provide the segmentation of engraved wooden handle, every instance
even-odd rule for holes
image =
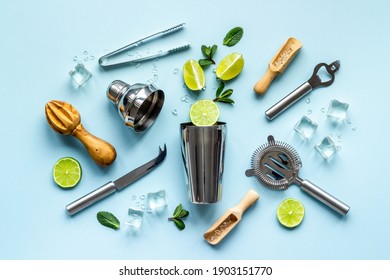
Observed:
[[[262,95],[266,92],[271,83],[274,79],[274,78],[280,74],[281,73],[273,71],[269,68],[268,67],[267,71],[263,77],[255,84],[254,89],[254,90],[257,94]]]
[[[71,135],[75,137],[82,142],[85,147],[92,158],[96,163],[102,166],[106,166],[111,164],[115,160],[116,156],[116,151],[114,147],[109,143],[91,134],[86,130],[82,124],[79,124],[72,133]]]

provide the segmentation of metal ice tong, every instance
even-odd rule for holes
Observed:
[[[340,66],[340,61],[338,60],[328,65],[328,64],[324,63],[320,63],[315,66],[313,73],[309,80],[300,86],[277,103],[270,108],[265,112],[266,116],[269,120],[272,120],[304,96],[310,92],[314,89],[318,87],[325,87],[329,86],[334,82],[335,76],[335,72],[339,70]],[[326,81],[322,81],[318,73],[323,66],[326,70],[329,75],[330,75],[330,79]]]
[[[160,51],[159,53],[133,59],[128,60],[124,60],[116,62],[110,62],[110,58],[112,58],[130,49],[138,46],[145,42],[155,38],[171,34],[182,29],[186,23],[184,23],[177,25],[170,28],[166,29],[145,37],[120,48],[100,57],[98,61],[101,66],[104,67],[120,66],[133,63],[137,63],[157,58],[188,49],[190,46],[189,44],[185,44],[181,46],[175,47],[164,51]]]

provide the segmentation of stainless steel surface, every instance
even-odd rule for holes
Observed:
[[[173,53],[182,51],[188,49],[191,45],[187,44],[169,49],[169,50],[158,52],[160,53],[148,55],[141,58],[123,60],[114,62],[110,62],[110,58],[117,56],[130,49],[131,48],[137,47],[142,44],[149,40],[162,36],[168,35],[172,33],[182,29],[186,23],[181,24],[177,25],[170,28],[166,29],[145,37],[129,44],[116,50],[109,53],[99,58],[98,63],[103,67],[107,67],[120,66],[128,64],[141,62],[144,61],[149,60],[168,55]]]
[[[222,177],[224,166],[224,158],[226,134],[226,123],[218,122],[216,125],[203,127],[199,126],[195,126],[191,123],[181,123],[181,151],[185,169],[187,190],[190,201],[197,204],[206,204],[215,203],[221,200],[222,196]]]
[[[271,134],[268,138],[268,143],[262,145],[255,151],[252,157],[252,169],[250,169],[245,172],[246,176],[254,176],[268,188],[276,190],[286,190],[292,183],[299,185],[301,189],[334,210],[343,215],[346,215],[349,210],[349,206],[339,200],[312,183],[299,177],[298,173],[302,166],[300,158],[298,154],[294,148],[288,144],[279,141],[275,141],[273,136]]]
[[[272,120],[303,97],[314,89],[318,87],[326,87],[331,85],[334,81],[335,77],[335,73],[339,70],[340,66],[340,61],[338,60],[330,64],[320,63],[315,66],[313,73],[309,80],[300,86],[281,100],[271,107],[265,112],[266,117],[270,120]],[[325,80],[320,77],[319,74],[321,68],[325,68],[326,71],[330,79]]]
[[[167,152],[166,146],[164,143],[164,151],[159,146],[159,155],[155,158],[146,163],[123,176],[115,181],[111,181],[105,184],[101,187],[74,201],[66,206],[66,210],[69,215],[73,215],[93,204],[101,200],[114,192],[119,191],[126,187],[141,177],[149,173],[165,159]]]
[[[114,80],[108,87],[107,92],[107,96],[110,101],[117,106],[119,114],[123,120],[126,126],[133,128],[137,132],[142,132],[149,128],[154,122],[160,113],[164,103],[165,97],[164,92],[152,84],[141,84],[139,83],[131,85],[119,80]]]
[[[274,119],[277,116],[296,102],[312,90],[312,89],[311,85],[307,82],[303,84],[288,95],[274,105],[265,112],[267,118],[270,120]]]

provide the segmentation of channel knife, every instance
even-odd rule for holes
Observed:
[[[114,192],[119,191],[123,189],[141,177],[149,173],[156,167],[165,159],[167,152],[165,143],[163,151],[159,146],[159,155],[155,158],[139,167],[131,171],[118,179],[114,181],[109,182],[97,189],[74,201],[66,206],[66,210],[70,216],[75,214],[89,206],[101,200]]]

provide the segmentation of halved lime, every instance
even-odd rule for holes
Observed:
[[[205,75],[203,70],[197,61],[190,59],[184,64],[183,69],[183,75],[184,81],[186,85],[190,90],[197,91],[203,89],[205,85]]]
[[[221,60],[216,69],[216,74],[218,78],[224,81],[230,80],[237,76],[239,74],[240,74],[244,66],[244,60],[242,55],[238,53],[234,52],[226,56]]]
[[[197,126],[209,126],[214,125],[217,121],[219,117],[220,113],[219,109],[216,103],[211,100],[199,100],[191,106],[190,111],[190,118],[193,124]]]
[[[56,162],[53,167],[53,178],[56,183],[62,188],[71,188],[77,185],[81,179],[82,173],[81,167],[79,163],[76,159],[69,157],[63,157]]]
[[[277,210],[277,217],[279,221],[282,225],[286,227],[291,228],[298,226],[302,221],[304,217],[304,208],[300,201],[297,200],[292,198],[289,198],[282,201]]]

